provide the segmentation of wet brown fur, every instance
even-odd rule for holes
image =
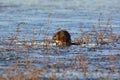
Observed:
[[[53,35],[52,39],[55,40],[57,45],[60,46],[70,46],[71,44],[71,37],[69,33],[67,33],[69,32],[65,30],[61,30],[57,32]]]

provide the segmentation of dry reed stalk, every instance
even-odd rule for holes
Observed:
[[[5,78],[1,73],[0,75],[0,79],[3,80],[7,80],[6,76]]]
[[[106,23],[106,27],[107,29],[110,24],[111,17],[112,15],[112,11],[108,17],[108,19]]]
[[[82,38],[75,38],[75,43],[79,44],[80,46],[83,42]]]
[[[29,46],[33,47],[35,42],[34,31],[35,33],[35,28],[33,28],[32,36],[31,45]]]
[[[82,69],[82,71],[85,77],[86,75],[86,71],[87,73],[86,68],[87,63],[85,62],[87,62],[87,58],[83,58],[80,54],[79,56],[75,56],[74,60],[73,58],[74,62],[75,64],[76,62],[75,68],[78,69]],[[74,66],[74,65],[73,64],[73,66]]]
[[[113,39],[113,33],[112,26],[110,26],[110,32],[109,39]]]
[[[29,73],[26,77],[28,79],[34,79],[32,80],[36,79],[35,80],[41,79],[42,76],[39,76],[39,72],[40,73],[44,71],[44,68],[39,68],[41,69],[37,69]]]
[[[95,26],[93,26],[93,30],[95,33],[96,38],[97,42],[98,45],[100,43],[98,42],[102,40],[98,40],[100,39],[99,32],[97,31]]]
[[[6,71],[6,76],[7,80],[11,79],[12,77],[12,76],[11,72],[9,68],[7,68]]]
[[[115,57],[111,55],[109,56],[108,57],[111,63],[111,65],[109,69],[109,73],[107,77],[106,76],[106,80],[108,80],[112,79],[111,75],[114,74],[115,67],[114,64]]]
[[[98,21],[98,25],[101,31],[101,19],[102,13],[100,13],[99,16]]]
[[[98,72],[99,70],[98,65],[96,64],[93,65],[96,67],[96,70],[94,71]]]
[[[10,49],[10,48],[14,41],[17,40],[17,36],[11,36],[10,39],[8,46],[9,51]]]
[[[20,28],[21,25],[25,24],[25,22],[20,22],[17,24],[16,33],[17,33],[16,36],[19,36]]]
[[[52,14],[50,12],[48,15],[48,18],[46,22],[47,23],[47,27],[45,33],[44,31],[44,36],[45,42],[49,41],[47,40],[48,32],[50,25],[50,18]]]
[[[80,28],[80,33],[81,31],[82,36],[85,36],[85,32],[81,29],[83,28]]]
[[[28,47],[30,46],[28,46],[26,41],[24,41],[23,40],[22,45],[24,51],[28,51]]]
[[[101,16],[104,14],[100,13],[98,20],[98,25],[100,29],[100,31],[98,37],[98,41],[99,43],[103,42],[105,32],[106,34],[107,32],[106,27],[104,31],[102,30],[101,21]],[[107,23],[109,23],[109,19],[111,18],[109,18]]]
[[[65,80],[69,80],[68,76],[67,78],[66,76]]]
[[[86,75],[86,71],[87,73],[86,66],[87,64],[86,63],[87,59],[85,58],[83,58],[82,65],[82,71],[84,75],[85,77]]]
[[[120,70],[118,70],[118,73],[120,79]]]
[[[114,64],[115,58],[115,56],[111,55],[109,56],[110,62]]]
[[[83,38],[84,44],[88,45],[89,41],[89,36],[88,35],[84,37]]]
[[[99,35],[98,31],[97,31],[95,26],[93,26],[93,30],[96,34],[97,39]]]

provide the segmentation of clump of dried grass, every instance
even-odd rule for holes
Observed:
[[[93,25],[93,30],[89,31],[84,31],[81,29],[80,29],[82,36],[75,38],[75,42],[79,44],[80,45],[85,44],[87,46],[89,43],[90,45],[90,42],[93,37],[92,37],[93,35],[95,40],[96,39],[94,43],[98,44],[96,45],[101,44],[99,45],[109,44],[109,43],[114,45],[114,42],[118,40],[119,39],[119,35],[113,33],[112,25],[110,23],[111,17],[111,13],[110,16],[108,18],[106,25],[107,26],[101,26],[104,24],[101,24],[101,16],[104,14],[100,13],[98,20],[98,27],[94,26]]]

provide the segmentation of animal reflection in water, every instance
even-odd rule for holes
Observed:
[[[56,41],[56,45],[59,46],[70,46],[71,44],[71,37],[68,31],[64,30],[61,30],[57,32],[53,35],[52,39]]]

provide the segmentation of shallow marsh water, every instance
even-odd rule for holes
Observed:
[[[44,40],[45,34],[46,33],[48,33],[47,37],[51,39],[52,35],[60,28],[65,29],[69,31],[72,37],[72,40],[77,37],[81,35],[80,29],[82,28],[84,32],[85,31],[92,30],[94,24],[97,30],[99,27],[99,23],[98,19],[101,12],[102,13],[101,20],[101,25],[106,25],[109,17],[111,18],[110,21],[111,26],[112,24],[113,32],[118,35],[120,34],[120,4],[119,6],[120,1],[118,0],[109,0],[111,1],[103,0],[94,0],[90,1],[86,0],[63,0],[59,1],[55,0],[48,1],[50,0],[22,0],[18,1],[14,0],[6,0],[4,1],[0,1],[0,35],[1,43],[3,42],[1,41],[8,39],[13,35],[17,34],[16,31],[17,25],[22,22],[26,23],[21,25],[20,26],[18,40],[23,40],[30,41],[33,37],[33,33],[34,35],[34,39],[37,40]],[[31,49],[30,47],[27,53],[26,50],[22,47],[20,46],[21,50],[17,50],[5,52],[0,52],[0,70],[1,74],[5,74],[5,68],[8,67],[15,62],[20,59],[26,60],[27,55],[29,55],[29,60],[31,61],[31,65],[35,65],[38,68],[43,67],[47,70],[40,74],[41,75],[45,78],[52,76],[51,73],[55,73],[56,76],[60,79],[67,79],[67,78],[72,80],[77,78],[82,80],[91,79],[103,79],[101,78],[108,79],[120,79],[120,44],[115,44],[117,45],[116,47],[112,46],[113,47],[106,45],[109,47],[105,49],[104,47],[95,51],[90,51],[86,48],[81,48],[80,46],[60,47],[49,46],[44,48],[38,45],[39,49],[35,50]],[[9,45],[5,46],[1,45],[1,48],[5,48]],[[79,60],[79,58],[84,58],[87,60]],[[84,67],[80,67],[81,64],[85,64]],[[19,67],[20,69],[25,65],[20,65]],[[55,67],[53,68],[51,67],[54,63]],[[78,60],[75,60],[76,56]],[[111,69],[113,68],[114,70]],[[84,71],[81,70],[86,70]]]

